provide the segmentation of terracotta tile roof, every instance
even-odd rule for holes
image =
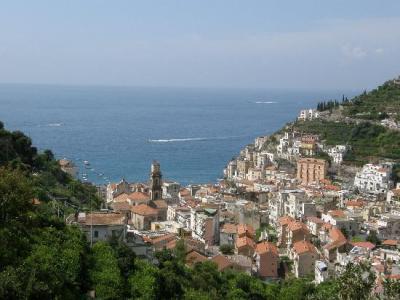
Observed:
[[[191,250],[190,252],[186,254],[185,261],[188,266],[193,266],[194,264],[202,262],[207,260],[207,257],[201,254],[194,250]]]
[[[370,250],[372,250],[376,245],[370,242],[366,241],[364,242],[353,242],[351,243],[354,247],[355,246],[363,248],[366,248]]]
[[[302,231],[308,232],[308,228],[307,227],[304,223],[298,221],[294,221],[288,224],[288,230],[293,231],[304,230]]]
[[[361,207],[365,206],[365,202],[364,201],[356,200],[350,200],[345,203],[345,205],[348,207]]]
[[[132,201],[143,201],[150,200],[150,195],[146,193],[142,192],[134,192],[130,194],[129,193],[128,199]]]
[[[341,230],[336,227],[333,227],[329,232],[329,234],[331,241],[341,241],[346,240],[346,238],[342,232]]]
[[[113,202],[115,203],[111,203],[111,206],[114,211],[128,211],[130,210],[132,206],[127,202]]]
[[[340,210],[332,210],[328,212],[329,215],[335,218],[341,218],[345,217],[345,215],[344,211]]]
[[[393,240],[394,239],[390,240],[385,240],[381,243],[384,245],[389,246],[396,246],[398,245],[398,241],[397,240]]]
[[[100,212],[98,213],[86,214],[86,216],[84,220],[82,219],[77,222],[81,224],[92,225],[123,225],[125,221],[125,216],[124,214],[116,213],[104,213]]]
[[[347,239],[346,238],[341,231],[341,230],[335,227],[332,227],[329,232],[330,241],[331,242],[324,246],[324,249],[330,250],[341,247],[347,243]]]
[[[254,240],[246,236],[245,237],[237,238],[236,241],[236,246],[237,248],[241,248],[245,246],[249,246],[249,247],[253,248],[255,247],[255,243]]]
[[[288,216],[282,216],[284,217],[280,217],[278,221],[279,222],[281,226],[285,225],[289,225],[288,224],[295,221],[292,217]]]
[[[156,245],[160,243],[165,243],[169,242],[173,240],[176,240],[176,235],[172,233],[168,233],[170,234],[161,235],[163,236],[158,236],[153,238],[149,237],[145,237],[147,238],[146,240],[151,243],[151,244]]]
[[[160,200],[156,200],[152,201],[153,203],[156,207],[157,208],[161,209],[162,208],[167,208],[168,206],[166,201],[161,199]]]
[[[293,248],[293,249],[297,254],[312,253],[317,253],[316,249],[314,245],[308,241],[303,241],[305,240],[294,243]]]
[[[278,250],[275,244],[272,244],[274,243],[263,241],[265,242],[258,243],[256,246],[256,247],[255,251],[259,254],[270,252],[274,253],[275,255],[279,255],[278,252]]]
[[[225,224],[224,224],[221,230],[222,232],[232,234],[236,234],[237,232],[237,225],[231,223],[227,223]]]
[[[124,202],[128,201],[128,197],[129,195],[125,193],[123,193],[121,194],[116,197],[114,197],[113,202]]]
[[[321,227],[323,229],[326,231],[330,230],[333,226],[332,224],[328,223],[323,223]]]
[[[136,214],[144,216],[151,215],[157,215],[157,210],[151,207],[146,204],[139,204],[141,205],[133,206],[131,207],[131,211]]]
[[[226,257],[222,255],[219,255],[215,256],[210,260],[216,263],[218,268],[218,271],[223,271],[228,268],[232,266],[233,266],[233,262]]]
[[[251,225],[245,224],[239,224],[237,227],[237,231],[238,235],[249,234],[247,235],[253,236],[255,235],[255,231],[253,227]]]

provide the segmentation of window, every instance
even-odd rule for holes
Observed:
[[[97,238],[98,238],[98,231],[94,231],[94,237]]]

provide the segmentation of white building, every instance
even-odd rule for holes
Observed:
[[[261,150],[263,146],[268,139],[268,136],[261,136],[256,138],[254,143],[255,147],[257,150]]]
[[[193,237],[208,245],[214,245],[218,243],[220,234],[219,231],[219,210],[214,208],[195,208],[191,209],[190,220],[190,225],[192,232],[192,237]]]
[[[72,215],[67,218],[67,224],[71,224],[79,226],[82,231],[87,235],[88,240],[94,242],[101,241],[105,241],[113,237],[120,238],[124,235],[125,231],[125,227],[127,223],[127,219],[125,214],[110,212],[97,212],[89,213],[81,212],[76,216]]]
[[[225,174],[228,179],[232,179],[236,177],[237,175],[237,161],[235,160],[233,160],[229,162],[226,169],[226,173]]]
[[[317,119],[319,116],[319,112],[315,109],[308,109],[304,110],[301,110],[298,117],[298,120],[304,121],[309,120]]]
[[[371,193],[373,194],[386,193],[392,186],[392,182],[390,178],[392,171],[392,164],[381,164],[377,165],[371,164],[365,164],[361,171],[357,172],[355,177],[354,184],[361,192]]]
[[[178,200],[179,198],[179,192],[181,187],[179,183],[175,182],[165,181],[162,184],[162,198],[165,199],[171,199]]]
[[[328,264],[323,261],[317,260],[315,263],[315,281],[318,285],[319,284],[326,281],[329,277],[328,270]]]
[[[336,146],[329,149],[328,150],[328,154],[332,159],[335,164],[341,164],[343,160],[344,155],[345,155],[348,149],[347,148],[345,145],[336,145]]]

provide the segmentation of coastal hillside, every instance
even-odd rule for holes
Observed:
[[[30,138],[20,131],[16,131],[12,132],[5,129],[4,124],[0,121],[0,167],[21,171],[30,179],[35,187],[34,197],[45,203],[50,203],[53,207],[57,206],[59,210],[66,210],[65,214],[72,210],[79,208],[88,209],[91,201],[94,209],[101,204],[97,194],[97,190],[93,185],[84,184],[62,171],[58,162],[51,151],[47,150],[40,152],[33,146]]]
[[[396,121],[400,121],[400,79],[395,79],[385,82],[384,84],[369,92],[365,92],[360,95],[355,97],[350,101],[345,101],[343,104],[343,114],[348,117],[369,120],[381,120],[390,118]]]
[[[337,145],[344,145],[349,148],[343,158],[343,164],[359,166],[369,162],[374,162],[387,159],[394,161],[400,161],[400,127],[398,126],[400,118],[400,80],[396,79],[388,81],[381,86],[369,92],[365,92],[349,100],[343,96],[342,101],[329,101],[319,103],[317,107],[318,117],[300,120],[287,124],[286,128],[304,135],[310,134],[314,135],[318,135],[320,140],[325,146],[330,147]],[[283,130],[280,130],[274,137],[279,137]]]

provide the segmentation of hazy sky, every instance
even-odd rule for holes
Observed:
[[[0,82],[127,85],[142,86],[193,86],[338,89],[349,88],[359,89],[370,88],[383,81],[400,74],[400,0],[294,0],[290,1],[248,0],[158,0],[125,0],[25,0],[0,0]]]

